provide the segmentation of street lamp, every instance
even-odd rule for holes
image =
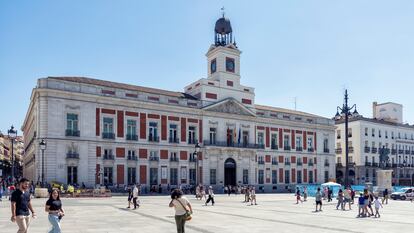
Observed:
[[[195,152],[194,150],[193,156],[195,160],[196,164],[196,170],[195,168],[196,174],[195,180],[196,186],[197,187],[198,185],[198,179],[199,181],[198,177],[199,173],[198,169],[199,165],[198,154],[200,152],[201,148],[199,144],[200,143],[196,143],[195,148]]]
[[[10,129],[8,131],[8,137],[11,141],[11,147],[12,169],[12,177],[13,181],[15,177],[15,172],[14,155],[14,140],[16,139],[17,135],[17,130],[14,130],[14,126],[12,125]]]
[[[345,171],[345,186],[348,187],[349,185],[349,153],[348,142],[349,144],[348,137],[348,124],[349,116],[357,116],[359,115],[356,109],[356,105],[355,104],[351,107],[349,107],[348,102],[348,97],[347,88],[345,91],[344,99],[344,103],[341,107],[337,106],[337,112],[335,116],[335,120],[340,120],[343,116],[345,120],[345,164],[346,162]],[[351,110],[353,110],[354,108],[354,111],[351,115]],[[340,115],[339,110],[341,110],[341,114]]]
[[[42,152],[42,166],[41,177],[42,187],[44,184],[44,180],[45,176],[44,171],[44,152],[46,149],[46,141],[43,139],[42,139],[39,144],[40,148]]]

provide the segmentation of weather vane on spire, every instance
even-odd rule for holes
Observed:
[[[224,18],[225,14],[225,10],[224,5],[221,9],[223,18]]]

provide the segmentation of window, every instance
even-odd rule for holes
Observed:
[[[158,183],[158,168],[150,168],[150,185],[157,185]],[[175,178],[177,178],[176,176]]]
[[[394,132],[392,130],[391,135],[391,139],[394,139]]]
[[[309,148],[312,149],[313,147],[313,137],[308,137],[307,140],[307,144],[308,150]]]
[[[302,183],[302,171],[298,170],[297,173],[297,183],[300,184]]]
[[[249,170],[248,169],[244,169],[243,172],[243,184],[248,184],[249,182]]]
[[[337,139],[341,139],[341,130],[338,130],[336,131],[337,135]]]
[[[107,117],[103,118],[103,138],[110,139],[114,139],[113,126],[113,118],[105,118]]]
[[[337,163],[340,164],[341,164],[341,157],[338,157],[337,159]]]
[[[324,152],[329,153],[329,142],[327,138],[325,138],[323,142],[323,144]]]
[[[104,167],[104,185],[112,185],[113,183],[113,168],[111,167]]]
[[[365,131],[365,136],[368,136],[368,128],[366,126]]]
[[[388,138],[388,131],[385,131],[385,138]]]
[[[375,129],[372,129],[372,137],[375,137]]]
[[[79,115],[75,114],[68,113],[67,116],[67,123],[66,136],[79,136],[78,123],[78,116]]]
[[[128,154],[127,159],[130,160],[137,160],[137,158],[135,154],[135,151],[133,150],[128,150]]]
[[[258,144],[260,145],[264,145],[264,133],[262,132],[258,132],[258,138],[257,136],[258,140]]]
[[[329,171],[325,171],[324,174],[325,182],[328,182],[329,180]]]
[[[258,176],[258,183],[260,184],[264,184],[264,170],[259,170],[258,173],[259,171]]]
[[[215,143],[216,145],[216,128],[210,128],[210,132],[209,134],[210,144],[214,145]]]
[[[242,140],[243,138],[243,142],[242,142],[244,146],[247,146],[249,142],[249,132],[247,131],[243,131],[242,135],[243,134]]]
[[[381,132],[381,130],[378,130],[378,135],[380,139],[382,137]]]
[[[178,169],[176,168],[170,168],[170,184],[173,185],[177,185],[178,183]]]
[[[399,131],[398,134],[398,139],[401,139],[401,135]]]
[[[172,143],[176,143],[180,142],[178,140],[177,129],[177,125],[173,124],[170,124],[169,135],[169,142]]]
[[[196,127],[193,126],[189,126],[188,131],[188,144],[196,144]]]
[[[285,184],[289,184],[290,182],[290,171],[289,170],[285,170]]]
[[[150,151],[150,160],[158,160],[158,151]]]
[[[216,169],[210,169],[210,184],[215,185],[217,181],[216,180]]]
[[[129,185],[136,184],[136,168],[130,167],[128,167],[128,169],[127,173],[128,173],[127,177],[127,181]]]
[[[271,133],[271,149],[278,149],[277,140],[278,140],[277,138],[277,134],[273,133],[272,135]]]
[[[179,161],[179,157],[177,156],[177,152],[171,152],[170,155],[170,161]],[[190,156],[192,156],[191,154]]]
[[[300,136],[296,136],[296,149],[301,148],[302,148],[302,137]]]
[[[307,183],[313,183],[314,182],[313,179],[313,171],[309,171],[309,182]]]
[[[373,140],[372,144],[372,148],[375,148],[375,142]]]
[[[137,134],[137,128],[136,126],[137,124],[135,120],[127,120],[127,140],[136,140],[138,139]]]
[[[272,170],[272,184],[277,184],[277,170]]]
[[[196,169],[189,169],[189,181],[190,185],[195,185],[196,183]]]
[[[158,124],[155,122],[150,122],[149,125],[149,141],[156,142],[160,141],[158,139]]]
[[[348,128],[348,137],[352,137],[352,128]]]
[[[284,136],[284,148],[288,150],[290,149],[290,135],[286,134]]]
[[[77,182],[77,167],[75,166],[68,166],[67,169],[67,184],[77,184],[78,180]]]

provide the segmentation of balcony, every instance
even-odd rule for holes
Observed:
[[[324,148],[323,152],[325,153],[329,153],[331,151],[327,148]]]
[[[159,142],[159,136],[154,135],[156,136],[150,134],[148,138],[148,141],[151,142]]]
[[[75,137],[79,137],[80,135],[80,131],[78,130],[66,129],[65,134],[67,136]]]
[[[411,155],[414,155],[414,150],[412,150],[411,153]]]
[[[312,162],[308,162],[308,166],[313,166],[315,164]]]
[[[270,164],[274,165],[278,165],[278,161],[272,161],[272,163]]]
[[[197,140],[193,139],[189,139],[188,142],[188,144],[196,144],[199,142]]]
[[[131,134],[127,134],[126,136],[126,140],[137,141],[138,141],[138,135]]]
[[[297,166],[302,166],[303,164],[303,162],[299,161],[297,161]]]
[[[336,165],[338,168],[342,168],[343,166],[343,164],[341,163],[336,163]]]
[[[79,159],[79,153],[72,152],[68,152],[66,155],[66,158],[69,159]]]
[[[138,159],[136,155],[128,155],[127,158],[127,160],[132,161],[137,161]]]
[[[259,149],[264,149],[264,144],[255,144],[243,142],[239,143],[229,142],[229,143],[225,141],[215,141],[213,142],[208,140],[204,140],[203,143],[205,146],[209,146],[226,147],[244,148]]]
[[[410,153],[410,151],[409,150],[405,150],[405,154],[409,155]]]
[[[330,164],[325,162],[324,165],[325,167],[329,167],[330,165]]]
[[[194,157],[190,157],[189,160],[189,162],[196,162],[196,158]]]
[[[284,166],[290,166],[291,164],[291,162],[287,161],[286,160],[284,164],[286,165]]]
[[[278,145],[272,144],[271,147],[271,149],[276,150],[278,150]]]
[[[179,162],[179,158],[177,157],[171,157],[170,160],[172,162]]]
[[[307,151],[310,152],[314,152],[314,148],[307,148]]]
[[[159,157],[152,156],[154,157],[150,157],[149,160],[152,161],[159,161]]]
[[[370,153],[370,147],[364,147],[364,152],[366,153]]]
[[[376,154],[378,150],[377,149],[376,147],[372,147],[371,152],[372,154]]]
[[[290,151],[291,149],[291,147],[289,146],[284,146],[284,150],[286,151]]]
[[[301,147],[296,147],[296,151],[303,151],[303,148]]]
[[[175,138],[169,138],[169,143],[179,143],[179,139],[177,137]]]
[[[350,153],[354,153],[354,147],[348,147],[348,152]]]
[[[365,166],[370,167],[372,166],[371,162],[365,162]]]
[[[374,162],[372,163],[373,167],[378,167],[380,165],[378,163]]]
[[[398,154],[403,154],[404,150],[400,149],[398,150]]]
[[[342,148],[337,148],[336,150],[335,148],[335,153],[338,154],[342,154]]]
[[[105,139],[115,139],[115,134],[110,132],[103,132],[102,134],[102,138]]]
[[[259,159],[258,164],[265,164],[265,161],[261,160],[260,161]]]
[[[103,160],[114,160],[114,155],[110,154],[104,154],[103,156]]]
[[[391,151],[391,155],[396,155],[397,151],[396,149],[392,149]]]

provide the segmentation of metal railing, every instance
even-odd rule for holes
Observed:
[[[179,158],[177,157],[170,157],[170,161],[173,162],[178,162],[179,160]]]
[[[364,147],[364,152],[366,153],[370,153],[370,147]]]
[[[297,162],[297,166],[302,166],[303,164],[303,162],[299,161]]]
[[[137,161],[138,159],[136,155],[128,155],[127,158],[127,160],[133,161]]]
[[[114,155],[110,154],[107,154],[103,155],[103,160],[114,160]]]
[[[272,163],[270,164],[274,165],[278,165],[278,161],[272,161]]]
[[[151,142],[159,142],[159,136],[155,136],[150,134],[148,137],[148,141]]]
[[[80,132],[79,130],[67,129],[66,128],[65,135],[68,136],[78,137],[80,136]]]
[[[69,152],[66,154],[66,158],[69,159],[79,159],[79,153]]]
[[[179,139],[177,137],[175,138],[169,138],[169,143],[179,143]]]
[[[271,149],[276,150],[278,150],[278,145],[272,144],[271,147]]]
[[[115,134],[110,132],[103,132],[102,134],[102,138],[105,139],[115,139]]]
[[[291,147],[289,146],[284,146],[284,150],[286,151],[290,151],[291,149]]]
[[[328,148],[324,148],[324,153],[329,153],[330,151]]]
[[[265,164],[265,161],[261,160],[260,161],[259,159],[258,164]]]
[[[301,147],[296,147],[296,151],[303,151],[303,148]]]
[[[257,144],[247,143],[241,142],[240,144],[238,143],[222,141],[218,141],[212,142],[208,140],[204,140],[203,143],[205,146],[209,146],[226,147],[230,147],[243,148],[260,149],[264,149],[264,144]]]
[[[307,151],[310,152],[314,152],[314,148],[307,148]]]
[[[377,148],[376,147],[372,147],[371,152],[374,154],[378,153],[377,152]]]
[[[342,148],[338,148],[336,149],[335,150],[336,155],[337,154],[341,154],[342,152]]]
[[[126,140],[128,140],[137,141],[138,139],[138,135],[131,134],[127,134],[126,136]]]
[[[149,160],[152,161],[159,161],[159,157],[150,157]]]

